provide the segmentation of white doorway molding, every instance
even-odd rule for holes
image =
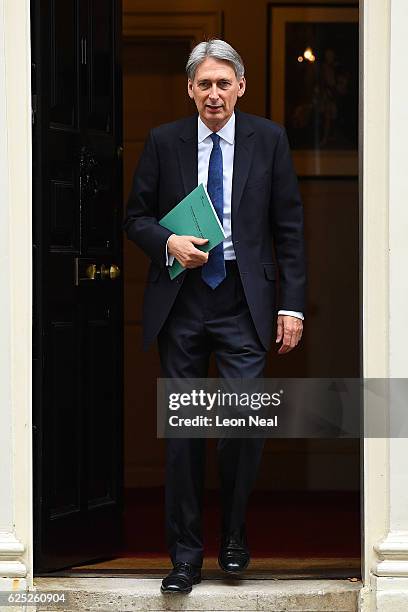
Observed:
[[[0,590],[22,590],[32,583],[32,442],[31,403],[32,267],[31,170],[30,5],[28,0],[0,0],[0,177],[1,195],[0,218],[0,259],[2,275],[0,298],[1,307],[0,328],[0,576]]]
[[[406,322],[408,307],[408,283],[406,270],[408,263],[408,193],[406,159],[406,150],[408,139],[408,118],[407,114],[408,84],[406,77],[406,27],[408,23],[408,6],[405,0],[367,0],[364,4],[364,48],[363,203],[363,297],[364,313],[363,318],[364,374],[365,378],[408,378],[408,361],[406,357],[408,342],[408,328]],[[408,609],[408,442],[405,438],[372,438],[364,441],[364,523],[365,593],[368,609],[395,612]],[[392,400],[387,408],[385,418],[391,421],[395,417]],[[364,411],[371,409],[367,402]]]

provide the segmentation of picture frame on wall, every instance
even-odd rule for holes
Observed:
[[[286,128],[297,173],[302,176],[356,176],[358,172],[358,111],[359,53],[358,7],[320,6],[278,6],[271,4],[269,10],[269,117]]]

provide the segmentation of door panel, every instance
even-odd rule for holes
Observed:
[[[87,497],[89,507],[108,505],[115,503],[119,496],[118,483],[116,479],[119,435],[117,417],[117,406],[118,398],[115,383],[118,377],[117,359],[119,346],[116,338],[119,314],[111,306],[113,300],[101,294],[99,303],[95,304],[89,299],[84,315],[85,337],[85,344],[84,365],[88,380],[85,400],[87,407],[87,442],[86,465],[89,485]]]
[[[34,248],[34,383],[35,563],[37,573],[53,570],[114,553],[121,541],[123,500],[123,310],[122,255],[122,160],[118,153],[122,145],[121,114],[122,100],[119,44],[121,32],[121,5],[117,0],[37,0],[32,3],[32,34],[33,86],[36,103],[33,128]]]
[[[74,251],[79,249],[79,215],[76,214],[76,207],[75,188],[72,180],[68,181],[50,179],[50,248],[56,250],[60,249]]]
[[[111,0],[89,0],[89,56],[87,60],[89,64],[89,88],[88,92],[89,108],[88,124],[90,130],[100,131],[108,133],[112,132],[112,83],[114,55],[113,51],[114,39],[112,29],[114,25],[114,7]]]
[[[52,0],[49,7],[50,13],[50,38],[49,43],[50,49],[50,80],[51,84],[49,109],[51,122],[57,125],[74,128],[78,127],[78,15],[78,5],[76,0],[70,0],[63,2],[56,0]]]
[[[50,412],[45,433],[46,437],[53,441],[50,451],[54,459],[53,468],[49,475],[49,505],[50,517],[55,518],[69,513],[80,512],[80,465],[75,461],[80,453],[80,440],[79,384],[72,384],[74,379],[79,381],[79,373],[75,358],[77,352],[75,330],[75,322],[72,317],[71,320],[61,321],[53,320],[50,326],[50,362],[49,375],[53,383],[49,390],[49,404],[60,408]]]

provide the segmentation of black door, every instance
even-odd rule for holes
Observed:
[[[33,229],[34,273],[34,378],[33,382],[35,571],[39,573],[110,555],[120,543],[123,499],[122,438],[122,337],[123,333],[122,232],[122,125],[121,74],[119,44],[121,36],[121,2],[117,0],[33,0],[31,8],[32,46],[34,224]]]

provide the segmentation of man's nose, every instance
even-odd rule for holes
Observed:
[[[210,98],[215,99],[217,99],[219,96],[217,86],[215,83],[214,85],[212,85],[210,92]]]

